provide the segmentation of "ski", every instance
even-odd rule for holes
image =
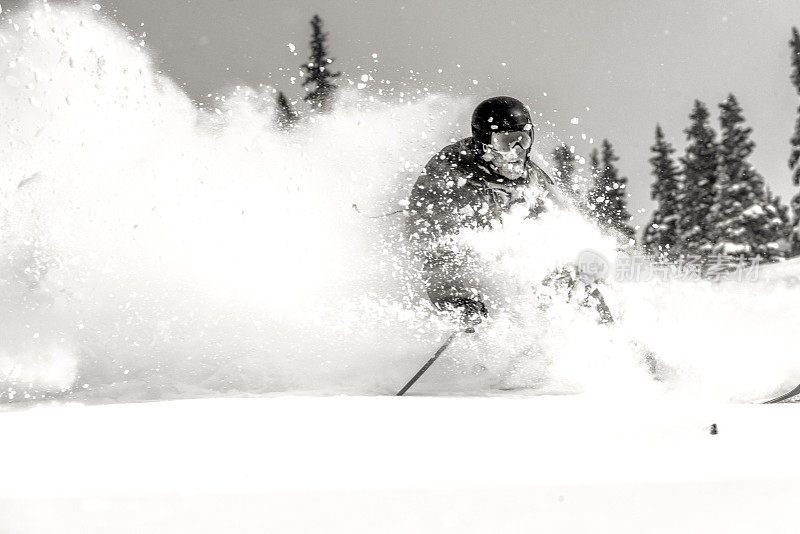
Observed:
[[[789,399],[798,395],[800,395],[800,384],[794,388],[790,391],[786,393],[766,401],[763,401],[762,404],[768,404],[779,403]]]

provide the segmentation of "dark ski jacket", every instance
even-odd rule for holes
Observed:
[[[492,171],[488,163],[481,158],[479,145],[470,136],[444,148],[428,162],[423,173],[417,180],[409,197],[408,216],[406,224],[407,236],[422,263],[427,292],[433,304],[439,307],[465,299],[483,301],[474,272],[474,262],[470,251],[459,246],[450,238],[464,228],[493,228],[501,226],[501,216],[513,209],[524,209],[529,217],[536,217],[547,209],[570,206],[570,202],[544,171],[528,159],[527,177],[513,181],[505,179]]]

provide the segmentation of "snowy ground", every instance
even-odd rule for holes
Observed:
[[[797,405],[713,405],[666,397],[629,402],[580,395],[507,398],[362,397],[223,399],[97,406],[57,405],[1,413],[3,482],[0,486],[0,533],[114,533],[413,532],[796,532],[795,513],[800,497],[800,464],[797,460]],[[707,426],[716,423],[720,434],[710,435]]]

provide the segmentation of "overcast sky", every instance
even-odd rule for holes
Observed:
[[[785,201],[794,193],[787,164],[790,138],[800,99],[791,87],[788,42],[792,25],[800,25],[800,0],[639,1],[601,0],[574,2],[561,0],[481,1],[404,0],[399,2],[346,0],[117,0],[101,2],[102,10],[135,29],[144,23],[148,44],[159,59],[159,65],[197,99],[239,81],[251,84],[268,81],[265,74],[282,66],[295,68],[308,56],[309,18],[316,12],[324,19],[337,67],[353,78],[374,65],[371,54],[378,53],[379,75],[398,81],[408,78],[409,69],[419,72],[418,85],[438,88],[449,85],[477,101],[500,92],[523,99],[557,126],[541,125],[568,142],[572,134],[579,152],[586,155],[591,147],[580,139],[581,132],[597,139],[608,137],[617,148],[620,168],[629,177],[633,208],[651,208],[649,153],[655,125],[659,121],[679,150],[685,145],[683,133],[695,97],[711,105],[716,125],[717,105],[731,91],[739,98],[758,144],[752,161]],[[299,88],[277,78],[291,96],[299,95]],[[298,55],[292,55],[286,43],[295,43]],[[573,116],[581,119],[578,125],[569,124]]]

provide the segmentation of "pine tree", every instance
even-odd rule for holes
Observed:
[[[779,242],[784,256],[788,256],[792,255],[793,233],[792,223],[794,219],[791,214],[790,206],[783,204],[780,196],[775,196],[769,188],[767,188],[767,202],[772,208],[781,222],[783,229]]]
[[[590,154],[589,161],[589,165],[591,177],[592,184],[590,189],[593,189],[599,178],[600,171],[599,152],[597,148],[594,148]]]
[[[718,147],[719,161],[719,173],[715,188],[715,198],[707,216],[707,226],[710,230],[714,253],[749,258],[757,256],[769,260],[782,256],[781,241],[786,237],[787,229],[778,208],[771,202],[763,179],[748,161],[755,144],[750,140],[751,128],[742,126],[744,119],[741,107],[732,93],[720,106],[721,139]]]
[[[655,144],[650,148],[655,155],[649,160],[653,168],[652,174],[655,178],[651,191],[651,198],[657,202],[657,207],[653,214],[650,224],[646,227],[643,238],[645,248],[653,255],[671,258],[675,257],[678,240],[678,231],[677,227],[680,211],[678,200],[682,186],[682,178],[680,170],[671,155],[676,151],[665,138],[662,128],[657,124],[655,135]]]
[[[572,190],[572,182],[575,169],[575,158],[570,148],[563,144],[555,148],[552,154],[554,162],[554,178],[563,186],[565,190]]]
[[[796,194],[792,199],[790,205],[790,210],[793,215],[793,222],[792,224],[793,228],[790,234],[789,241],[790,256],[795,256],[800,255],[800,194]]]
[[[276,100],[276,123],[278,128],[285,131],[292,129],[299,119],[299,115],[282,91],[279,91]]]
[[[789,167],[793,172],[793,182],[795,186],[800,185],[800,106],[798,109],[798,117],[795,128],[795,132],[790,141],[792,149],[789,161]],[[800,35],[797,28],[793,26],[792,31],[792,38],[790,41],[792,70],[791,79],[796,90],[800,95]]]
[[[586,209],[585,196],[585,188],[580,176],[576,174],[576,158],[574,152],[574,147],[570,148],[563,144],[555,148],[552,154],[554,162],[554,178],[559,186],[566,194],[570,196],[578,209],[582,211]]]
[[[776,211],[783,222],[788,225],[791,220],[790,211],[790,207],[783,204],[780,196],[775,196],[767,186],[767,203],[774,206]]]
[[[681,160],[684,170],[684,186],[678,198],[680,209],[678,224],[678,253],[682,255],[697,255],[704,256],[710,253],[712,248],[712,241],[711,229],[707,227],[707,218],[709,210],[714,202],[715,186],[717,175],[717,153],[716,134],[709,124],[709,112],[704,103],[696,100],[690,118],[692,123],[685,131],[688,142],[685,155]]]
[[[328,34],[322,31],[322,20],[317,14],[310,21],[312,27],[311,52],[308,62],[300,67],[306,71],[303,87],[313,83],[313,88],[307,89],[307,94],[304,98],[314,109],[324,112],[332,111],[336,91],[338,86],[333,83],[332,79],[339,76],[342,72],[334,72],[329,68],[335,59],[328,57],[327,44]]]
[[[555,148],[552,155],[554,162],[554,178],[562,191],[566,193],[571,199],[578,211],[585,214],[589,211],[587,198],[589,186],[594,178],[594,174],[597,170],[597,165],[591,168],[592,176],[588,179],[582,173],[583,169],[576,169],[576,162],[580,160],[574,155],[574,148],[561,144]],[[596,150],[593,157],[597,157]]]
[[[591,196],[595,191],[600,175],[600,156],[597,148],[593,148],[588,159],[588,166],[589,174],[588,178],[582,178],[579,189],[576,194],[577,203],[580,211],[590,217],[594,218],[596,214],[595,212],[596,208],[595,203],[592,199]]]
[[[627,178],[621,177],[614,163],[620,159],[614,154],[612,145],[608,140],[604,140],[602,147],[602,164],[598,170],[595,182],[589,193],[590,209],[602,227],[618,232],[626,241],[634,238],[635,231],[629,224],[631,217],[627,209]],[[593,165],[597,164],[597,155],[595,150],[592,155]]]
[[[794,134],[790,141],[792,149],[789,161],[789,167],[793,172],[793,182],[795,186],[800,185],[800,108],[799,106],[797,119]],[[793,26],[792,31],[792,38],[790,42],[792,71],[791,78],[793,84],[800,95],[800,34],[797,28]],[[791,201],[792,209],[794,216],[793,224],[794,228],[791,235],[791,256],[800,255],[800,192]]]

